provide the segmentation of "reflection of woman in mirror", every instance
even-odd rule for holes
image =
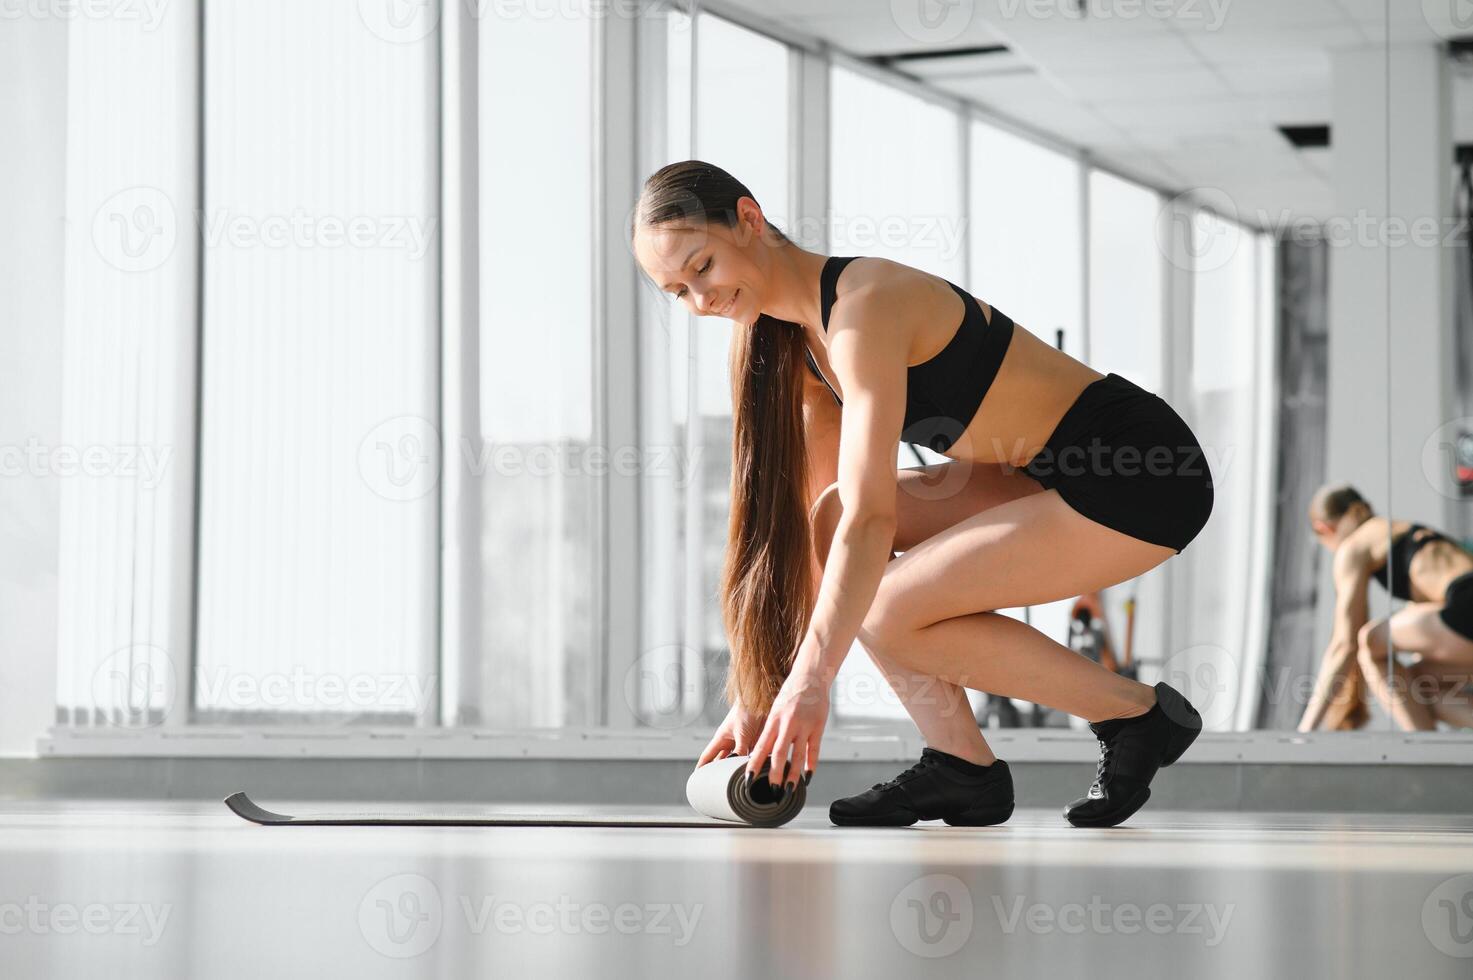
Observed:
[[[1439,719],[1454,727],[1473,727],[1473,707],[1463,689],[1473,674],[1473,555],[1439,532],[1419,524],[1376,516],[1364,498],[1351,486],[1322,486],[1311,502],[1309,516],[1317,540],[1334,554],[1335,612],[1333,635],[1321,663],[1315,687],[1298,731],[1337,726],[1364,708],[1360,685],[1367,685],[1404,730],[1431,730]],[[1408,604],[1390,617],[1369,621],[1367,583],[1372,577]],[[1389,655],[1392,645],[1396,650],[1417,652],[1421,658],[1409,667]],[[1395,681],[1387,684],[1388,659]]]

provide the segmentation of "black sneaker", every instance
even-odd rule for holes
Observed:
[[[982,826],[1000,823],[1008,819],[1014,808],[1013,784],[1007,763],[1000,759],[987,766],[978,765],[926,746],[918,762],[891,780],[876,784],[864,793],[834,801],[829,809],[830,821],[838,826],[907,826],[919,820],[942,819],[952,826]]]
[[[1150,797],[1149,784],[1159,768],[1173,764],[1200,733],[1202,723],[1199,713],[1179,691],[1164,682],[1155,684],[1157,702],[1148,712],[1134,717],[1109,720],[1088,725],[1100,741],[1100,752],[1095,780],[1085,797],[1071,802],[1063,811],[1068,822],[1077,827],[1105,827],[1117,825],[1139,810]]]

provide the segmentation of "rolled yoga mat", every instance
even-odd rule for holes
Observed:
[[[401,814],[365,811],[316,812],[299,815],[288,815],[264,809],[240,791],[223,800],[231,811],[250,822],[266,826],[537,826],[713,828],[750,827],[777,827],[790,821],[803,807],[807,794],[801,782],[780,800],[774,800],[764,777],[754,781],[750,791],[742,786],[747,756],[730,756],[704,765],[691,773],[686,786],[687,800],[695,810],[715,820],[702,820],[690,818],[652,819],[635,815],[574,818],[529,814],[498,814],[493,812],[436,808]]]
[[[792,820],[803,807],[806,800],[806,786],[799,779],[794,789],[785,793],[778,799],[765,778],[771,766],[766,761],[750,789],[744,787],[744,773],[749,757],[744,755],[727,757],[710,762],[691,773],[686,786],[687,799],[692,808],[711,817],[740,824],[762,827],[778,827]]]

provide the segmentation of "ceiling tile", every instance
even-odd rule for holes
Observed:
[[[1055,71],[1055,77],[1083,101],[1093,104],[1124,101],[1143,104],[1212,98],[1226,98],[1232,94],[1219,77],[1204,68],[1195,70],[1142,71],[1078,74],[1071,71]]]
[[[1335,47],[1368,43],[1360,29],[1350,24],[1338,26],[1298,30],[1289,29],[1228,31],[1191,37],[1187,41],[1208,63],[1245,62],[1254,63],[1265,60],[1303,59],[1317,62],[1327,60],[1327,51]]]
[[[1199,66],[1202,60],[1186,42],[1173,36],[1164,35],[1158,38],[1117,38],[1101,41],[1072,38],[1045,38],[1030,39],[1019,52],[1021,58],[1055,69],[1100,73],[1139,68],[1182,68]]]
[[[1235,62],[1214,66],[1217,74],[1224,79],[1230,91],[1246,95],[1263,95],[1281,92],[1301,92],[1307,90],[1328,90],[1331,80],[1328,58],[1322,64],[1308,63],[1302,60],[1291,59],[1255,63]]]

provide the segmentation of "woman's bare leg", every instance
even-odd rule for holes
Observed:
[[[1409,603],[1388,619],[1373,620],[1360,630],[1358,657],[1363,676],[1378,699],[1402,730],[1434,730],[1439,717],[1458,727],[1471,724],[1473,710],[1449,697],[1441,678],[1461,677],[1465,683],[1473,663],[1473,643],[1451,630],[1440,618],[1441,603]],[[1391,642],[1400,651],[1421,652],[1423,661],[1410,667],[1389,656]],[[1394,680],[1388,683],[1388,662]]]
[[[1442,681],[1437,702],[1431,706],[1434,714],[1439,721],[1445,722],[1454,729],[1473,729],[1473,707],[1464,688],[1468,680],[1467,668],[1462,668],[1462,679],[1446,679]]]
[[[994,758],[971,713],[963,687],[1030,700],[1096,721],[1142,714],[1155,703],[1154,689],[1108,670],[1023,623],[990,610],[1067,598],[1139,575],[1174,553],[1171,549],[1139,541],[1083,518],[1051,491],[1042,491],[1034,481],[1016,473],[1006,478],[1027,480],[1028,490],[943,525],[919,541],[901,543],[904,517],[897,520],[897,549],[906,552],[891,563],[867,624],[880,606],[881,629],[861,630],[860,642],[879,665],[931,746],[986,765]],[[815,545],[826,555],[838,517],[837,494],[832,494],[822,520],[816,519]],[[940,513],[931,499],[923,508],[902,493],[901,512],[908,506],[933,518]],[[896,629],[898,609],[904,609],[909,622],[930,618],[927,626]]]
[[[1042,489],[1036,482],[1021,472],[1005,473],[1000,468],[944,462],[921,468],[899,470],[897,480],[897,528],[893,550],[903,550],[975,512]],[[916,725],[927,745],[980,765],[990,765],[996,758],[980,731],[964,688],[934,676],[906,669],[861,643]],[[820,573],[826,562],[841,512],[836,493],[826,494],[813,522],[814,547]]]

